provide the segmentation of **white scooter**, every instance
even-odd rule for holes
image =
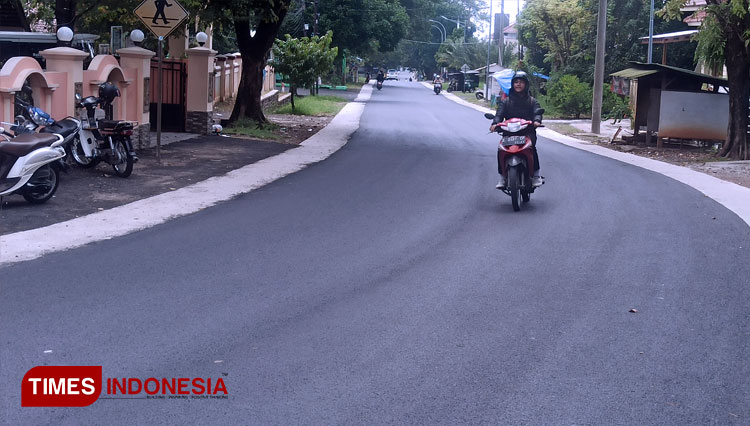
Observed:
[[[65,156],[64,139],[62,135],[51,133],[25,133],[12,138],[8,137],[8,133],[0,126],[0,197],[13,194],[20,194],[29,202],[33,204],[40,204],[45,202],[53,196],[58,188],[60,177],[60,171],[65,169],[66,165],[62,160]]]

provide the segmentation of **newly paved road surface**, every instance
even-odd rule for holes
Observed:
[[[348,424],[577,424],[747,424],[750,420],[750,366],[749,227],[734,214],[691,188],[664,176],[540,139],[541,168],[548,181],[517,214],[508,197],[496,190],[495,139],[481,113],[455,104],[417,83],[389,81],[369,99],[357,131],[346,146],[324,161],[239,198],[147,230],[0,269],[0,412],[5,424],[224,424],[233,425]],[[102,365],[104,378],[222,377],[230,394],[227,400],[101,399],[88,408],[20,408],[20,384],[24,373],[35,365]]]

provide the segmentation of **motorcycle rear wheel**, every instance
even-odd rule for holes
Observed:
[[[47,164],[36,170],[25,187],[34,186],[42,186],[47,187],[40,192],[24,192],[22,195],[26,201],[32,204],[41,204],[49,200],[55,193],[59,185],[59,173],[57,169],[49,164]]]
[[[525,191],[523,191],[521,192],[522,200],[524,203],[528,203],[530,200],[530,193]]]
[[[515,211],[520,211],[519,197],[520,193],[519,180],[519,170],[515,167],[508,167],[508,190],[510,193],[513,209]]]
[[[66,148],[66,154],[70,156],[75,164],[82,168],[90,168],[95,167],[98,161],[94,158],[86,157],[85,153],[81,144],[80,138],[77,134]]]
[[[113,141],[114,148],[116,152],[112,156],[121,159],[120,163],[112,164],[114,171],[117,176],[125,178],[129,176],[132,172],[134,161],[133,156],[127,147],[125,141],[121,139],[118,139]]]

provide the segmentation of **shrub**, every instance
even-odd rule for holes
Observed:
[[[571,75],[564,75],[562,76],[553,76],[547,87],[548,100],[553,107],[561,113],[568,116],[573,116],[580,118],[581,113],[591,111],[592,89],[587,84],[580,81],[577,76]]]

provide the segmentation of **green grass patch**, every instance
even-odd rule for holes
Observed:
[[[238,135],[267,140],[276,140],[277,138],[274,132],[278,129],[278,126],[274,124],[264,124],[260,126],[254,121],[246,118],[241,118],[228,127],[223,129],[223,133],[230,135]]]
[[[314,116],[329,116],[337,114],[343,107],[346,103],[345,99],[334,96],[307,96],[303,97],[295,97],[295,107],[293,111],[290,103],[274,110],[273,113],[278,114],[288,114]]]

